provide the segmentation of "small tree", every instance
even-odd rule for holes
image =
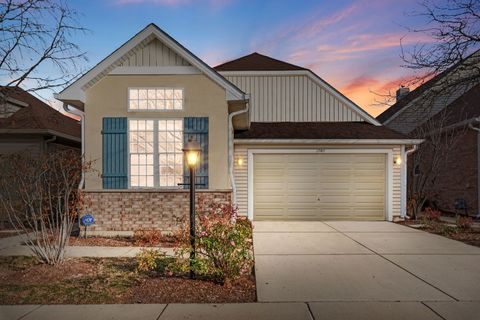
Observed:
[[[417,74],[405,85],[412,86],[417,86],[434,77],[436,82],[430,84],[428,89],[416,103],[415,117],[410,120],[416,124],[415,129],[409,134],[413,137],[426,139],[417,152],[413,154],[413,168],[416,172],[409,184],[410,207],[413,218],[417,217],[418,213],[424,206],[427,200],[435,198],[435,183],[442,172],[450,154],[449,150],[454,147],[460,142],[468,127],[468,122],[461,125],[454,125],[468,120],[468,116],[461,104],[455,109],[447,108],[449,104],[472,88],[480,83],[480,25],[480,2],[473,0],[449,0],[441,4],[430,1],[424,1],[421,5],[421,11],[415,14],[425,18],[426,24],[417,28],[408,28],[410,32],[424,34],[432,39],[432,43],[415,46],[412,50],[407,51],[402,48],[401,56],[404,62],[404,67],[412,70]],[[415,170],[417,165],[420,170]]]
[[[8,215],[10,222],[18,232],[23,235],[25,243],[32,251],[40,262],[52,265],[60,263],[64,260],[66,247],[81,204],[81,194],[78,188],[82,170],[82,163],[77,151],[68,150],[33,157],[26,154],[16,154],[3,157],[0,164],[0,201]]]

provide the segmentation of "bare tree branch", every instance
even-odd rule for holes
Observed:
[[[76,35],[88,31],[79,25],[77,12],[69,7],[63,0],[9,0],[0,2],[0,56],[0,86],[24,87],[29,91],[35,91],[47,89],[56,89],[66,86],[76,79],[83,71],[82,63],[87,61],[86,55],[74,41]]]

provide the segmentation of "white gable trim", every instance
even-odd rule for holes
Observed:
[[[189,62],[189,63],[226,90],[226,100],[245,100],[245,95],[242,91],[227,80],[180,44],[154,24],[150,24],[125,43],[70,85],[54,97],[60,100],[78,100],[85,103],[85,93],[83,87],[98,76],[106,75],[114,69],[113,64],[137,46],[147,39],[157,38],[177,54]]]
[[[306,76],[311,80],[318,85],[322,87],[342,102],[366,121],[372,124],[377,126],[381,126],[381,123],[378,121],[359,106],[345,96],[328,83],[313,72],[309,70],[287,70],[283,71],[220,71],[219,73],[225,76]]]

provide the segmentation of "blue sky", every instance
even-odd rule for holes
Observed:
[[[415,1],[366,0],[352,1],[339,0],[333,1],[319,1],[299,0],[295,1],[211,0],[118,0],[88,1],[69,1],[70,5],[81,13],[80,23],[91,31],[77,38],[78,43],[87,52],[89,60],[85,67],[93,66],[152,21],[212,66],[255,51],[283,60],[309,68],[375,116],[385,108],[374,105],[375,95],[370,91],[379,92],[395,90],[405,77],[409,76],[412,72],[401,67],[400,50],[400,38],[407,47],[430,40],[419,34],[409,34],[404,26],[421,25],[421,19],[405,14],[420,9]]]

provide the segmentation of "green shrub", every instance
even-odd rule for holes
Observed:
[[[238,219],[236,208],[230,205],[219,205],[213,204],[206,214],[199,214],[197,217],[196,240],[196,258],[193,263],[196,274],[214,278],[221,281],[232,280],[242,275],[251,273],[253,265],[252,232],[252,227],[249,221],[245,219]],[[189,270],[189,259],[184,259],[190,254],[190,241],[188,224],[182,229],[178,238],[180,239],[178,247],[176,248],[177,260],[182,266],[176,266],[174,270],[186,272]]]
[[[136,268],[137,272],[152,272],[165,273],[167,266],[173,262],[174,258],[168,257],[162,252],[157,249],[142,249],[136,256],[137,267]]]

